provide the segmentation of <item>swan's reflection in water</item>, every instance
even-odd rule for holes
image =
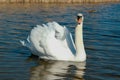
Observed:
[[[84,72],[86,64],[85,62],[81,63],[71,62],[57,61],[42,61],[44,60],[40,61],[40,65],[35,67],[31,69],[31,76],[30,80],[85,80],[83,79],[84,73]]]

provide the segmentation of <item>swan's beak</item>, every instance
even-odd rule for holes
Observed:
[[[82,20],[82,16],[77,16],[77,23],[80,24],[81,24]]]
[[[83,16],[80,12],[77,16],[77,23],[80,24],[81,24],[81,23],[83,19],[82,20]]]

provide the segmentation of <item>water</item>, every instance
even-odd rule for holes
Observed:
[[[120,80],[120,55],[119,57],[120,51],[120,3],[111,3],[107,4],[104,3],[100,4],[63,4],[65,5],[59,4],[6,4],[0,4],[0,80]],[[74,36],[74,29],[76,22],[75,23],[76,14],[81,11],[84,15],[84,39],[85,47],[87,55],[87,61],[83,63],[70,62],[54,61],[46,61],[40,60],[36,57],[31,56],[31,51],[24,47],[19,43],[19,39],[20,40],[26,39],[26,38],[30,31],[36,24],[40,24],[45,23],[51,21],[55,21],[59,23],[68,27]]]

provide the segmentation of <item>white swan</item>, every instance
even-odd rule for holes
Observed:
[[[75,29],[75,46],[71,34],[67,28],[60,25],[56,22],[50,22],[46,24],[41,25],[37,25],[37,27],[34,27],[31,31],[31,32],[26,41],[19,41],[23,44],[21,45],[28,47],[33,53],[35,55],[39,56],[39,58],[53,60],[61,60],[72,61],[76,61],[81,62],[86,60],[86,55],[84,47],[83,38],[83,34],[82,30],[83,24],[83,16],[80,12],[77,16],[78,24]]]

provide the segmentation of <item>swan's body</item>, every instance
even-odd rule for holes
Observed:
[[[53,60],[58,60],[75,61],[85,61],[86,59],[86,54],[84,48],[82,30],[82,24],[84,23],[82,23],[78,25],[77,26],[75,30],[75,44],[74,44],[71,33],[70,33],[66,27],[62,27],[62,26],[55,22],[50,22],[46,24],[41,25],[43,26],[38,25],[33,29],[31,31],[30,36],[28,36],[27,41],[21,41],[22,45],[28,47],[33,53],[35,55],[39,56],[39,58]]]

